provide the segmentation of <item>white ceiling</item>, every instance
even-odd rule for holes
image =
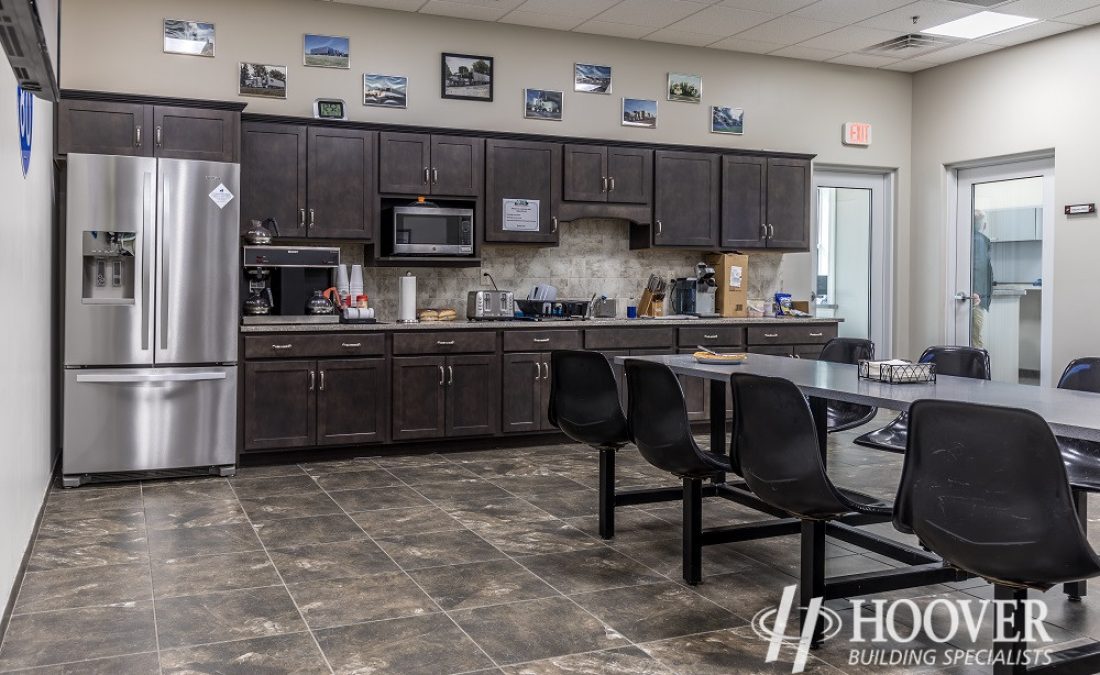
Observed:
[[[333,0],[342,3],[552,29],[820,61],[875,68],[913,72],[1100,22],[1100,0],[577,0]],[[870,46],[987,9],[1041,19],[1039,23],[972,41],[949,40],[933,46],[912,47],[897,51],[867,53]]]

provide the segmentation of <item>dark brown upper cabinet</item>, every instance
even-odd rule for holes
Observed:
[[[486,159],[485,242],[558,244],[558,219],[556,212],[562,193],[562,145],[555,143],[490,139],[486,141]],[[538,230],[516,231],[506,229],[503,217],[503,204],[505,199],[539,200]]]
[[[722,162],[721,248],[765,248],[767,238],[766,215],[766,190],[768,163],[767,157],[724,155]]]
[[[242,126],[241,158],[241,215],[242,233],[246,230],[251,220],[276,219],[282,236],[306,237],[307,221],[306,207],[307,191],[307,127],[303,125],[247,123]]]
[[[566,144],[563,149],[564,173],[563,199],[569,201],[623,203],[649,204],[652,192],[652,150],[609,146]]]
[[[448,196],[480,197],[483,178],[484,154],[484,140],[480,138],[416,133],[382,132],[379,137],[379,191],[385,193]]]
[[[810,240],[811,196],[812,179],[810,159],[772,157],[768,159],[767,194],[767,205],[768,247],[789,250],[809,250]]]
[[[371,188],[375,183],[375,132],[310,126],[308,134],[307,204],[306,225],[309,238],[353,239],[359,241],[371,241],[373,233],[374,192]]]
[[[58,150],[60,154],[79,153],[145,156],[227,162],[236,162],[239,158],[240,113],[236,111],[85,100],[63,100],[60,105],[58,120]]]
[[[652,244],[656,246],[673,246],[712,249],[718,245],[720,192],[720,156],[716,154],[691,152],[657,151],[655,157],[654,221],[652,231]]]

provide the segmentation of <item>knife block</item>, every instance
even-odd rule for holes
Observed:
[[[657,295],[648,289],[644,289],[638,308],[638,316],[653,317],[663,316],[664,312],[664,295]]]

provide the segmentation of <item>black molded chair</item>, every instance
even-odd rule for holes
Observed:
[[[827,400],[827,430],[831,433],[851,429],[865,424],[873,419],[877,413],[877,407],[841,401]],[[826,343],[818,359],[827,362],[855,365],[861,360],[874,360],[874,343],[870,340],[851,338],[833,338]]]
[[[683,529],[684,577],[690,584],[698,583],[701,577],[703,479],[721,477],[732,469],[729,456],[702,449],[696,442],[692,434],[682,388],[676,375],[664,364],[628,359],[625,363],[628,398],[628,421],[631,435],[643,457],[652,465],[680,477],[683,482]]]
[[[919,359],[920,363],[935,363],[936,374],[950,376],[989,380],[991,373],[989,355],[986,350],[967,346],[935,346],[927,348]],[[895,453],[904,453],[907,445],[908,422],[908,412],[901,412],[896,418],[883,428],[862,435],[855,439],[854,444]]]
[[[551,376],[548,415],[549,422],[573,440],[591,446],[599,451],[599,529],[601,537],[609,539],[614,536],[615,481],[614,460],[616,451],[631,441],[627,421],[621,407],[615,374],[605,356],[597,352],[566,350],[556,350],[551,353]]]
[[[942,557],[945,563],[994,583],[996,599],[1009,601],[1016,640],[994,646],[1014,663],[1027,647],[1022,638],[1023,615],[1027,589],[1045,590],[1057,584],[1100,576],[1100,557],[1093,551],[1079,522],[1058,443],[1045,420],[1030,411],[958,402],[923,400],[910,405],[910,433],[893,518],[896,530],[916,535],[927,548]],[[1063,672],[1099,672],[1100,649],[1077,649]],[[994,673],[1028,673],[1025,666],[996,666]],[[1062,667],[1057,656],[1053,667],[1044,665],[1042,672],[1059,672]]]
[[[1059,437],[1058,441],[1070,483],[1079,519],[1085,527],[1088,518],[1087,497],[1088,492],[1100,492],[1100,443],[1085,440]],[[1087,357],[1071,361],[1060,378],[1057,388],[1095,393],[1100,393],[1100,357]],[[1065,585],[1065,591],[1071,600],[1080,600],[1087,592],[1087,584],[1083,582],[1074,582]]]

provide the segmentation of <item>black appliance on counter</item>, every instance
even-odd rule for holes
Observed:
[[[516,315],[514,320],[542,321],[585,320],[589,318],[590,300],[551,300],[515,299]]]
[[[334,270],[340,265],[340,248],[331,247],[244,246],[241,278],[242,324],[339,323],[339,314],[310,314],[307,306],[316,291],[323,291],[333,285]]]

